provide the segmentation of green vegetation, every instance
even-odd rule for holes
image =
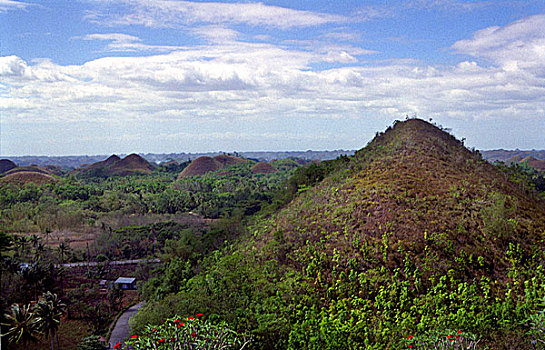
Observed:
[[[33,307],[29,304],[22,306],[13,303],[10,308],[10,312],[6,315],[8,331],[4,334],[7,338],[9,344],[15,344],[22,345],[25,349],[32,343],[36,343],[39,335],[43,335],[50,340],[50,346],[51,350],[55,349],[54,341],[60,322],[60,318],[65,311],[64,309],[66,305],[59,300],[56,294],[47,292],[42,295],[37,303]],[[56,348],[59,349],[58,338],[57,339]]]
[[[161,258],[165,265],[156,269],[143,262],[136,272],[140,282],[151,278],[149,285],[154,286],[155,277],[166,271],[171,278],[167,283],[157,282],[164,288],[159,292],[150,287],[142,289],[143,295],[162,295],[176,291],[179,270],[174,267],[182,259],[190,277],[200,269],[200,262],[206,254],[225,246],[242,232],[243,219],[269,205],[279,189],[297,165],[272,174],[256,174],[251,171],[252,161],[224,167],[222,173],[214,172],[202,176],[177,179],[178,174],[187,164],[170,164],[156,167],[148,174],[140,173],[125,177],[96,174],[103,166],[58,178],[55,182],[37,185],[32,182],[22,185],[0,182],[0,244],[2,272],[0,312],[2,316],[7,314],[12,304],[22,304],[36,301],[42,292],[55,292],[67,303],[69,321],[84,320],[91,333],[102,334],[110,321],[120,307],[122,297],[109,288],[104,295],[99,289],[98,281],[114,274],[111,266],[107,264],[84,270],[82,278],[69,274],[56,264],[90,260],[104,262],[123,259]],[[89,347],[94,342],[89,338]]]
[[[461,329],[479,339],[481,347],[532,349],[529,319],[543,310],[542,300],[545,296],[544,254],[541,248],[545,231],[545,210],[535,191],[508,181],[508,176],[482,160],[478,152],[467,150],[452,136],[427,123],[411,120],[392,127],[351,158],[309,167],[296,173],[279,196],[275,210],[263,211],[255,217],[241,241],[205,257],[198,271],[187,272],[181,260],[173,273],[159,275],[150,289],[164,290],[176,273],[179,277],[174,292],[154,294],[147,290],[150,302],[134,320],[135,329],[144,329],[147,322],[157,323],[176,314],[187,314],[202,310],[229,323],[236,330],[250,331],[255,341],[251,344],[254,349],[403,349],[408,334],[421,337],[448,329]]]
[[[228,349],[237,350],[245,348],[250,342],[244,335],[240,336],[235,332],[228,328],[224,322],[216,324],[202,319],[203,313],[197,313],[196,316],[191,316],[185,319],[176,316],[166,320],[162,325],[148,325],[141,333],[132,335],[126,344],[133,349],[138,350],[152,349],[163,350],[172,349],[197,350]],[[114,349],[120,349],[122,346],[121,342],[114,345]]]
[[[253,174],[250,162],[241,162],[201,176],[176,178],[180,168],[157,167],[147,175],[99,178],[70,176],[42,186],[17,187],[5,184],[0,187],[1,224],[5,232],[39,232],[41,238],[23,239],[4,234],[0,238],[4,267],[55,257],[59,262],[90,258],[102,261],[160,256],[163,265],[153,269],[143,263],[137,272],[142,278],[138,294],[148,302],[132,320],[133,331],[139,336],[129,341],[139,348],[203,347],[199,341],[212,341],[221,333],[237,348],[244,346],[236,334],[245,334],[253,340],[244,347],[250,349],[369,349],[437,348],[448,349],[535,349],[544,344],[545,282],[545,215],[543,174],[523,165],[493,165],[484,161],[478,151],[466,149],[461,142],[437,126],[416,119],[395,123],[354,156],[299,167],[292,159],[273,163],[280,173]],[[2,294],[16,298],[7,286],[7,277],[26,288],[22,298],[32,300],[41,292],[60,286],[38,278],[35,269],[46,275],[44,265],[35,264],[26,272],[17,272],[17,267],[3,279]],[[88,249],[77,252],[64,246],[53,252],[38,245],[63,230],[94,231],[95,237]],[[69,312],[93,323],[92,312],[77,302],[94,291],[91,286],[69,288]],[[199,324],[198,338],[178,327],[177,315],[187,315],[205,312],[208,320]],[[102,265],[93,273],[103,276],[108,265]],[[117,296],[111,293],[107,306],[116,305]],[[99,304],[95,319],[102,315]]]

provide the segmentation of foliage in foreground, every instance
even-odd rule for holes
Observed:
[[[202,350],[223,349],[242,350],[251,342],[245,335],[241,336],[227,327],[225,323],[214,324],[208,321],[202,320],[203,314],[198,312],[195,317],[191,316],[186,319],[182,320],[178,317],[167,319],[163,324],[156,326],[148,326],[139,334],[132,335],[126,344],[127,348],[138,350],[150,349],[163,350],[171,349],[174,350],[188,350],[197,349]],[[114,349],[122,349],[122,344],[118,343],[114,345]]]
[[[57,335],[57,331],[60,324],[60,319],[65,310],[66,305],[61,300],[57,298],[57,295],[50,292],[46,292],[41,296],[39,301],[32,307],[30,304],[21,306],[17,304],[11,305],[10,312],[6,315],[8,329],[6,333],[1,335],[7,337],[9,344],[16,344],[24,346],[37,342],[39,336],[42,335],[50,339],[51,350],[54,350],[54,339]],[[57,348],[59,347],[57,337]]]
[[[469,350],[486,349],[488,348],[479,346],[480,340],[478,337],[473,334],[465,332],[461,330],[446,330],[441,332],[437,331],[427,332],[420,336],[412,335],[407,336],[405,343],[407,349],[438,350]]]

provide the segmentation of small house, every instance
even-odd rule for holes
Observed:
[[[114,282],[114,286],[123,290],[135,290],[136,288],[136,278],[128,277],[120,277],[115,281]]]

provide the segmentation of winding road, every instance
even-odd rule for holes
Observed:
[[[115,344],[119,342],[123,342],[130,334],[130,327],[129,322],[130,318],[136,314],[139,309],[143,306],[144,302],[141,302],[134,305],[124,312],[118,319],[112,331],[109,342],[109,348],[112,349]]]

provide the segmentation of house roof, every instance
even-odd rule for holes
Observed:
[[[135,278],[127,277],[120,277],[113,283],[122,284],[129,284],[133,283],[136,279]]]

